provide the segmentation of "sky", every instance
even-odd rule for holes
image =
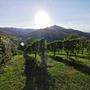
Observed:
[[[90,32],[90,0],[0,0],[0,27],[11,27],[28,28],[35,28],[35,18],[36,12],[42,10],[48,13],[49,16],[51,20],[50,24],[51,26],[53,25],[57,25],[67,28],[71,28],[79,30],[86,32]]]

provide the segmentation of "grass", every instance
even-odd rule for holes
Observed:
[[[54,59],[50,58],[48,58],[47,62],[48,68],[47,68],[50,79],[49,80],[49,90],[90,90],[90,75],[89,75],[85,73],[83,73],[79,71],[72,66],[69,66],[61,62],[55,61]],[[4,68],[4,73],[0,75],[0,90],[22,90],[24,88],[26,80],[26,78],[24,74],[24,59],[22,55],[17,55],[13,57],[8,66]],[[90,65],[90,61],[89,60],[84,58],[80,58],[79,60],[84,63],[81,64],[85,64],[89,66]],[[37,59],[39,59],[36,61],[39,61],[40,57],[38,55]]]
[[[3,75],[0,75],[0,90],[21,90],[23,87],[25,82],[25,78],[23,74],[24,64],[23,66],[24,62],[23,57],[20,55],[15,56],[12,60],[11,60],[9,65],[8,66],[4,68],[4,71]]]
[[[60,62],[52,61],[51,61],[53,65],[54,63],[54,66],[48,69],[49,73],[50,74],[52,78],[52,82],[53,84],[54,90],[90,90],[90,75],[82,73],[78,71],[72,67],[67,66],[64,64]]]
[[[85,52],[84,54],[79,54],[78,53],[77,58],[73,56],[71,56],[69,57],[75,60],[81,64],[86,65],[90,67],[90,55],[88,53],[88,56]],[[59,56],[64,58],[67,59],[64,51],[62,51],[58,52],[60,53],[56,52],[56,56]],[[48,56],[49,55],[52,55],[53,57],[53,52],[49,52]]]

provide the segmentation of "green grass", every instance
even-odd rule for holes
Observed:
[[[0,90],[20,90],[24,87],[25,79],[23,72],[24,68],[24,64],[23,66],[24,62],[23,57],[19,55],[16,56],[11,60],[9,65],[8,66],[4,68],[4,72],[3,75],[0,75]]]
[[[90,75],[83,73],[73,68],[73,65],[72,67],[60,62],[58,62],[50,58],[49,57],[47,62],[48,68],[48,73],[51,79],[50,80],[50,90],[90,90]],[[7,67],[4,68],[4,73],[0,75],[0,90],[22,90],[24,88],[25,84],[26,78],[24,74],[24,60],[22,55],[16,55],[18,56],[14,56]],[[90,61],[84,58],[80,58],[79,60],[84,63],[81,64],[85,64],[89,66],[90,65]],[[38,55],[37,59],[39,59],[36,61],[39,61],[40,57]]]
[[[72,67],[67,66],[64,64],[60,62],[52,61],[51,62],[53,65],[53,67],[49,68],[48,67],[49,73],[50,74],[52,78],[52,82],[53,84],[54,90],[90,90],[90,75],[85,74],[80,72],[76,70]]]
[[[78,53],[77,58],[73,56],[70,56],[70,58],[74,59],[74,60],[79,62],[81,64],[86,65],[90,67],[90,55],[88,55],[84,53],[85,54],[79,54]],[[59,56],[64,58],[67,59],[67,58],[64,51],[63,51],[58,52],[60,53],[56,52],[56,56]],[[53,57],[53,52],[49,52],[48,55],[52,55]]]

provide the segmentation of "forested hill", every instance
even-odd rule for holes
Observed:
[[[29,38],[40,39],[45,39],[49,41],[58,40],[58,39],[62,39],[66,36],[70,34],[76,34],[82,37],[86,37],[90,39],[90,33],[88,33],[76,30],[72,29],[66,29],[66,28],[55,25],[53,26],[41,29],[29,29],[15,28],[0,28],[0,33],[3,32],[1,33],[7,34],[12,36],[16,36],[16,37],[25,39]]]

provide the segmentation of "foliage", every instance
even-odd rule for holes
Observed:
[[[66,40],[71,40],[80,38],[79,35],[75,34],[77,35],[73,34],[71,34],[67,36],[63,39]]]
[[[87,55],[90,54],[89,50],[90,51],[89,47],[90,48],[90,41],[84,38],[78,38],[78,36],[73,36],[73,35],[69,36],[63,40],[61,41],[61,40],[57,40],[57,41],[50,42],[48,43],[43,39],[42,40],[30,40],[30,41],[28,40],[28,42],[24,42],[26,44],[23,46],[20,45],[20,42],[17,42],[17,44],[14,44],[15,41],[10,40],[8,37],[2,36],[0,37],[0,58],[1,58],[0,64],[3,60],[5,61],[3,63],[5,63],[6,65],[7,61],[10,61],[10,63],[8,64],[8,67],[6,67],[4,68],[4,73],[0,75],[0,89],[5,90],[7,89],[7,90],[21,90],[24,86],[25,85],[25,76],[24,76],[24,73],[25,73],[23,69],[25,69],[26,67],[31,67],[32,66],[33,67],[33,65],[30,64],[30,66],[26,66],[24,65],[24,59],[26,59],[26,57],[28,62],[25,61],[27,65],[29,65],[29,62],[32,62],[33,63],[33,61],[36,63],[38,63],[39,60],[36,62],[34,60],[37,60],[37,56],[39,57],[40,60],[41,60],[41,63],[37,65],[45,66],[47,68],[47,71],[49,73],[50,77],[51,78],[50,81],[49,81],[50,83],[48,83],[48,87],[50,85],[51,90],[60,90],[61,88],[62,90],[73,90],[73,89],[76,90],[76,89],[80,90],[84,89],[84,90],[89,90],[90,89],[90,75],[84,73],[85,71],[84,70],[86,69],[81,70],[84,71],[83,73],[79,70],[82,69],[83,67],[88,68],[89,67],[89,60],[88,59],[86,59],[87,56],[85,56],[85,58],[83,58],[84,55]],[[60,53],[58,53],[58,56],[59,58],[56,58],[56,61],[55,58],[57,55],[56,52],[60,52],[62,49],[64,54],[64,57],[63,57],[64,59],[61,58],[62,55],[60,55]],[[48,53],[51,52],[50,54],[53,52],[54,58],[53,59],[47,56]],[[12,52],[14,53],[15,49],[18,55],[13,56],[13,58],[11,59],[11,56],[12,56]],[[24,58],[18,54],[22,54],[24,56]],[[32,56],[29,60],[28,55]],[[74,57],[76,57],[77,55],[78,59],[75,59]],[[39,72],[41,73],[42,70],[40,69]],[[68,59],[66,58],[66,54],[67,54]],[[80,67],[79,66],[83,66],[82,68]],[[34,58],[33,58],[33,54],[34,54]],[[83,52],[84,54],[81,54]],[[33,58],[33,61],[32,61],[32,58]],[[77,68],[77,65],[78,65],[78,68]],[[69,65],[71,64],[72,66]],[[10,59],[12,60],[10,61]],[[29,70],[29,68],[27,68]],[[81,55],[81,57],[80,56]],[[29,75],[28,76],[29,77]]]
[[[3,64],[5,65],[11,58],[12,54],[11,48],[12,50],[12,45],[10,40],[7,36],[1,35],[0,38],[0,54],[1,60],[0,61],[0,65],[4,65]]]

